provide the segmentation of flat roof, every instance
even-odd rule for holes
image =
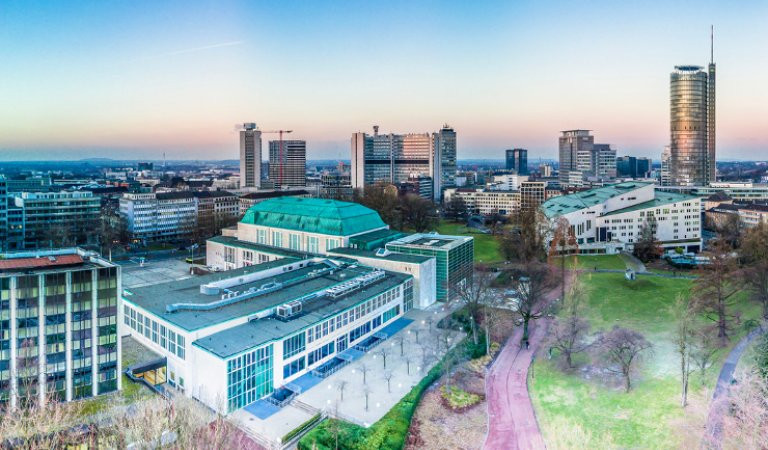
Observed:
[[[350,240],[363,243],[369,243],[377,241],[383,239],[394,239],[398,237],[405,236],[405,233],[396,230],[388,229],[380,229],[351,237],[350,236]]]
[[[308,261],[305,267],[251,281],[245,280],[239,284],[231,285],[228,290],[243,293],[252,288],[258,289],[269,283],[282,283],[288,285],[277,290],[231,303],[209,310],[180,309],[174,312],[166,312],[169,305],[182,303],[200,305],[210,304],[222,300],[219,294],[209,295],[201,293],[200,286],[223,280],[231,280],[246,275],[284,266],[293,266],[301,262],[297,258],[285,258],[283,259],[183,280],[124,290],[123,299],[142,308],[165,321],[190,331],[205,328],[231,320],[250,316],[300,298],[305,295],[329,288],[376,269],[358,265],[351,265],[318,275],[317,269],[330,267],[322,261]],[[323,305],[324,299],[314,299],[307,302],[305,311],[315,308],[314,304]],[[408,276],[387,272],[385,279],[396,279],[403,280]],[[375,282],[371,288],[380,284]],[[367,288],[359,292],[368,292]]]
[[[432,258],[433,257],[419,255],[390,252],[385,255],[378,255],[374,250],[365,250],[348,247],[339,247],[328,251],[332,254],[339,254],[351,257],[352,258],[359,257],[372,258],[384,260],[408,263],[420,264]]]
[[[470,236],[465,236],[443,235],[435,233],[418,233],[387,243],[393,245],[408,246],[416,248],[431,248],[449,250],[474,239]]]
[[[348,309],[366,300],[401,284],[411,276],[392,272],[386,272],[386,277],[378,281],[339,298],[320,297],[304,303],[301,315],[289,321],[284,321],[271,317],[251,321],[194,341],[193,344],[223,359],[262,345],[275,340],[280,340]]]
[[[0,254],[0,275],[22,272],[47,272],[65,271],[77,268],[115,267],[116,266],[102,259],[95,253],[76,248],[68,248],[59,250],[39,251],[23,251]]]

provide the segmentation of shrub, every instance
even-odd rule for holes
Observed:
[[[290,431],[282,438],[281,442],[285,443],[289,441],[302,432],[313,425],[321,418],[321,414],[318,413],[300,425],[296,428]]]
[[[441,397],[445,400],[449,407],[456,410],[465,409],[479,403],[481,399],[480,395],[463,390],[455,386],[444,386],[441,387]]]

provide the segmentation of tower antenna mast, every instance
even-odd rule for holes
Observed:
[[[713,65],[714,61],[714,27],[715,26],[711,25],[711,62]]]

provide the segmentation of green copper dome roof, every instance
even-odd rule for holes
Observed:
[[[240,223],[323,234],[341,236],[347,236],[370,231],[386,227],[377,212],[359,204],[334,200],[291,197],[279,197],[260,202],[249,208]]]

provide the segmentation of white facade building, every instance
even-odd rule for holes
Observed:
[[[347,362],[343,354],[353,348],[364,351],[387,337],[389,326],[413,306],[413,276],[350,264],[341,264],[319,258],[303,259],[286,258],[278,261],[190,279],[123,291],[123,318],[120,330],[167,359],[168,382],[220,413],[227,414],[273,394],[280,398],[294,389],[292,382],[310,373],[322,377]]]
[[[656,191],[652,182],[625,182],[552,198],[542,204],[542,211],[553,223],[564,217],[569,223],[571,232],[577,241],[580,253],[614,253],[622,251],[631,251],[639,238],[642,227],[647,225],[652,227],[656,238],[666,250],[681,247],[687,251],[698,252],[701,248],[701,198],[687,195]]]
[[[178,239],[186,237],[196,225],[198,212],[196,200],[191,192],[169,192],[165,193],[126,193],[120,198],[119,205],[120,214],[128,232],[134,240],[146,242],[151,241],[165,241]]]
[[[467,207],[468,212],[472,214],[492,215],[495,214],[508,215],[513,213],[520,209],[521,201],[521,195],[520,191],[495,190],[487,190],[480,188],[454,188],[445,190],[445,200],[446,204],[456,197],[463,199]]]

